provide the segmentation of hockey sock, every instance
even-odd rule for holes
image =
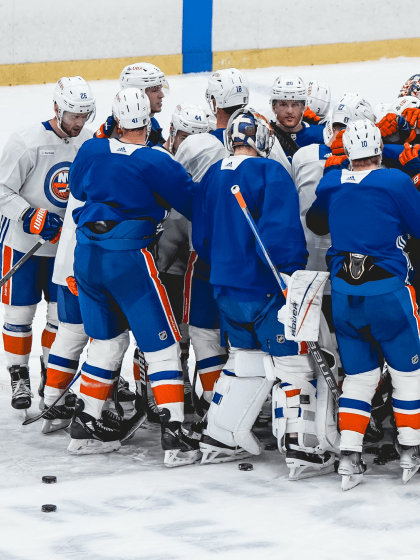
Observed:
[[[58,326],[53,325],[49,323],[47,323],[43,331],[41,338],[41,343],[43,355],[43,360],[44,364],[48,363],[49,354],[52,346],[55,340],[57,334]]]
[[[44,391],[44,401],[47,406],[51,405],[54,401],[64,390],[72,380],[77,371],[80,356],[89,339],[85,333],[82,325],[76,325],[64,323],[60,323],[57,333],[49,354],[47,374],[47,382]],[[62,404],[60,400],[58,404]]]
[[[32,325],[15,325],[5,322],[3,328],[3,338],[5,354],[8,367],[15,365],[28,365],[32,344]]]

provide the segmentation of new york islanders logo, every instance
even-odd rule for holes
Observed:
[[[69,195],[68,179],[71,162],[61,162],[54,165],[47,174],[44,185],[44,191],[47,198],[52,204],[60,208],[66,208]]]

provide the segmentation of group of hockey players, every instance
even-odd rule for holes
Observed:
[[[48,303],[46,325],[42,334],[41,381],[39,391],[43,434],[70,428],[69,454],[116,452],[146,420],[160,424],[167,467],[232,461],[262,453],[260,442],[252,430],[264,406],[271,401],[273,433],[285,458],[291,480],[332,473],[337,459],[344,491],[360,483],[366,468],[362,458],[363,442],[381,439],[383,418],[390,415],[405,483],[420,468],[420,323],[415,292],[419,272],[416,239],[420,239],[420,156],[420,74],[408,79],[394,103],[374,108],[360,93],[345,93],[333,107],[328,85],[314,81],[305,84],[298,75],[280,75],[271,87],[271,121],[250,107],[248,79],[238,69],[222,69],[211,74],[205,96],[211,110],[185,102],[175,107],[166,141],[156,118],[169,87],[163,72],[152,64],[140,62],[123,68],[111,115],[93,136],[84,126],[95,118],[95,100],[90,87],[82,77],[61,78],[54,89],[54,118],[13,133],[0,158],[0,234],[3,277],[40,240],[42,246],[0,287],[4,312],[3,343],[12,385],[12,407],[27,412],[32,402],[29,368],[33,318],[43,296]],[[322,367],[318,368],[308,341],[318,342],[333,378],[343,387],[338,406]],[[133,359],[135,393],[121,376],[122,361],[129,345],[130,330],[137,346]],[[187,361],[191,344],[195,354],[194,388],[190,383]],[[79,396],[68,389],[80,374]],[[195,412],[194,423],[185,425],[185,414]]]

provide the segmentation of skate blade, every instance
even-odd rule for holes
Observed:
[[[44,401],[44,397],[41,397],[39,403],[38,402],[38,407],[41,412],[44,410],[45,405]]]
[[[402,480],[403,484],[406,484],[414,475],[419,469],[420,465],[416,465],[410,468],[404,468],[403,466],[403,471]]]
[[[28,411],[30,410],[28,409],[14,409],[17,410],[19,419],[23,421],[22,422],[26,421],[29,417]]]
[[[363,476],[363,474],[354,474],[352,475],[342,475],[342,482],[341,487],[343,491],[346,491],[351,489],[358,485],[362,480]]]
[[[287,480],[293,481],[322,476],[333,473],[334,471],[334,462],[333,464],[324,466],[320,468],[315,468],[312,466],[302,466],[291,468],[290,466],[289,479]]]
[[[66,451],[70,454],[79,455],[100,454],[104,453],[108,453],[119,450],[121,446],[120,440],[109,442],[102,442],[98,440],[92,439],[71,439],[70,443]]]
[[[199,462],[201,458],[201,454],[200,450],[196,450],[184,452],[179,449],[175,449],[173,450],[166,450],[165,453],[164,463],[166,467],[171,468],[187,465],[193,464]]]
[[[127,433],[120,439],[121,443],[126,441],[134,437],[135,432],[139,429],[146,420],[148,415],[144,414],[139,418],[139,419],[134,422],[132,426],[128,429]]]
[[[70,424],[71,423],[71,419],[56,419],[52,420],[44,420],[42,425],[41,432],[42,434],[46,434],[54,432],[63,429],[67,428]]]
[[[218,448],[211,446],[200,444],[200,450],[202,454],[201,465],[206,464],[216,464],[236,461],[252,457],[253,455],[249,452],[241,448],[237,450],[226,450]]]

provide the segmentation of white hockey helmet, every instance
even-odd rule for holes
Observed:
[[[213,108],[211,100],[214,98],[216,103],[216,107],[222,108],[247,105],[249,101],[249,88],[247,79],[240,71],[234,68],[217,70],[210,76],[206,92],[206,99],[213,114],[216,114]]]
[[[59,79],[54,90],[53,101],[58,107],[58,123],[61,128],[62,117],[65,111],[72,113],[83,114],[90,114],[86,122],[88,123],[94,120],[96,112],[96,102],[90,87],[84,79],[78,75],[74,77],[63,77]]]
[[[349,123],[343,135],[343,146],[350,160],[356,160],[381,155],[382,151],[381,145],[382,147],[381,133],[379,129],[371,120],[365,119],[360,119]]]
[[[394,102],[390,104],[388,109],[388,113],[394,113],[398,116],[401,116],[404,110],[408,108],[420,108],[420,99],[412,96],[405,96],[401,97],[398,97]]]
[[[133,87],[145,90],[147,87],[161,86],[165,95],[169,95],[169,85],[163,72],[156,66],[150,63],[138,62],[127,66],[122,70],[119,81],[121,89],[129,88]]]
[[[280,75],[275,81],[271,89],[271,96],[269,102],[271,106],[274,101],[281,100],[302,101],[306,107],[307,101],[307,87],[301,78],[296,75]]]
[[[148,96],[141,89],[132,87],[133,88],[124,89],[119,92],[115,98],[113,105],[113,110],[114,116],[118,121],[120,127],[126,129],[133,129],[142,127],[148,125],[150,121],[150,104]]]
[[[373,109],[369,102],[363,98],[360,94],[354,93],[345,93],[333,108],[329,126],[324,126],[324,140],[325,144],[329,143],[333,134],[333,129],[332,125],[335,123],[339,123],[346,125],[350,122],[362,119],[367,119],[375,124],[376,120],[376,117]]]
[[[313,80],[307,83],[307,104],[308,108],[312,110],[317,116],[321,118],[321,122],[327,116],[330,106],[331,96],[331,92],[330,88],[328,84],[319,82],[315,80]]]
[[[389,112],[388,107],[389,109],[389,103],[381,102],[377,104],[373,107],[376,118],[376,122],[378,122]]]
[[[209,128],[208,124],[208,120],[204,110],[201,106],[187,103],[183,103],[178,105],[177,105],[172,115],[170,124],[172,127],[172,134],[175,136],[178,131],[186,132],[189,134],[197,134],[205,132],[208,132]]]
[[[266,158],[269,156],[274,143],[274,133],[268,121],[263,115],[248,107],[244,107],[239,109],[232,114],[227,125],[226,146],[228,151],[233,155],[235,146],[249,146],[255,149],[260,156]]]

